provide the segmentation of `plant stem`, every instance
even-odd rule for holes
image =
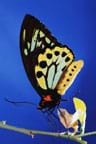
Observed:
[[[38,134],[42,135],[46,135],[51,136],[63,138],[71,140],[77,142],[81,144],[87,144],[87,142],[82,140],[81,137],[88,136],[96,134],[96,132],[84,133],[86,134],[80,135],[76,135],[74,136],[66,134],[63,134],[51,132],[42,131],[36,130],[30,130],[22,128],[18,128],[14,126],[9,125],[1,121],[0,124],[0,128],[6,129],[14,131],[25,134],[30,136]]]
[[[91,131],[93,132],[88,132],[83,134],[77,135],[75,136],[79,137],[83,137],[87,136],[96,135],[96,131]]]

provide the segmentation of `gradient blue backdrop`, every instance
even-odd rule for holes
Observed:
[[[51,124],[46,120],[44,115],[40,112],[33,106],[15,106],[11,104],[4,101],[5,96],[6,97],[12,100],[22,101],[22,100],[26,101],[30,101],[35,103],[38,105],[40,98],[36,92],[32,87],[26,75],[22,62],[20,53],[19,40],[20,29],[23,18],[26,14],[30,14],[36,17],[42,21],[54,35],[58,40],[60,42],[68,45],[74,52],[76,56],[76,59],[83,59],[85,63],[83,70],[82,70],[72,86],[66,94],[65,97],[68,98],[72,98],[77,91],[80,90],[80,94],[78,96],[86,102],[87,106],[87,112],[86,131],[96,130],[96,69],[96,39],[95,41],[96,33],[96,1],[86,0],[79,0],[81,1],[74,0],[70,1],[70,0],[25,0],[14,1],[10,0],[1,0],[0,3],[0,120],[6,120],[8,124],[14,125],[15,126],[22,127],[30,129],[50,131],[55,131],[54,125],[52,128],[52,122]],[[59,144],[57,143],[64,144],[72,144],[72,142],[61,139],[58,139],[53,137],[41,136],[37,136],[33,139],[28,136],[14,132],[0,129],[0,144],[54,144],[52,143]],[[67,103],[63,103],[62,106],[66,108],[71,112],[73,112],[71,101]],[[96,136],[84,138],[91,144],[96,143]],[[64,131],[63,127],[58,122],[58,131]]]

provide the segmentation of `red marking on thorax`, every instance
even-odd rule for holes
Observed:
[[[46,101],[50,102],[51,100],[52,102],[52,99],[50,95],[46,95],[48,96],[44,96],[43,100]]]

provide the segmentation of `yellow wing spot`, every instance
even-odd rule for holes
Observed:
[[[23,32],[23,41],[25,41],[26,31],[26,29],[24,29]]]
[[[44,75],[46,75],[47,69],[46,67],[46,69],[42,69],[41,67],[37,65],[36,67],[35,65],[35,73],[38,84],[41,88],[46,89],[47,89]]]
[[[28,43],[27,41],[27,45],[28,49],[30,49],[30,45],[31,46],[29,41]]]
[[[36,65],[35,68],[35,73],[37,73],[37,71],[41,71],[41,68],[40,67]]]
[[[44,37],[45,35],[41,30],[40,33],[40,38]]]
[[[74,57],[72,53],[70,51],[66,56],[65,58],[65,62],[69,63],[68,64],[72,62]]]
[[[38,63],[42,62],[40,61],[46,60],[46,56],[43,54],[39,54],[38,59]]]
[[[36,66],[35,67],[35,74],[39,71],[40,71],[45,75],[46,75],[47,69],[48,68],[43,68],[43,69],[38,65]]]
[[[53,49],[53,52],[57,51],[59,52],[63,51],[61,50],[63,49],[57,46]]]
[[[69,52],[67,56],[71,58],[69,59],[73,59],[73,55],[70,51],[70,54]]]
[[[54,43],[52,41],[51,46],[54,46]]]
[[[65,51],[63,52],[69,53],[70,51],[70,49],[66,47],[65,46],[63,50]]]
[[[38,83],[41,88],[43,89],[47,89],[47,88],[44,76],[40,77],[42,78],[37,78]]]
[[[48,48],[46,48],[45,54],[49,53],[52,54],[53,54],[52,50],[51,50]]]
[[[51,43],[50,39],[47,37],[45,37],[46,42],[49,44]]]
[[[41,47],[40,46],[42,43],[42,41],[38,42],[37,40],[37,47]]]
[[[70,86],[71,86],[75,79],[77,75],[80,71],[82,68],[84,64],[83,60],[78,60],[80,61],[76,61],[72,62],[72,63],[68,68],[65,74],[65,72],[64,72],[61,77],[61,78],[58,83],[56,88],[58,93],[61,95],[63,95]]]
[[[28,52],[26,48],[24,49],[24,53],[27,57],[28,53]]]

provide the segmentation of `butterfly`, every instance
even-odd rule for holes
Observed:
[[[20,46],[21,54],[26,73],[32,85],[38,93],[41,98],[38,108],[38,109],[43,110],[43,109],[48,110],[50,110],[54,108],[58,105],[59,105],[61,100],[61,96],[64,95],[67,90],[71,85],[75,79],[77,75],[83,66],[83,60],[81,60],[75,61],[75,57],[73,51],[66,45],[60,44],[57,40],[49,31],[39,20],[34,17],[30,15],[26,15],[24,18],[21,28],[20,37]]]

